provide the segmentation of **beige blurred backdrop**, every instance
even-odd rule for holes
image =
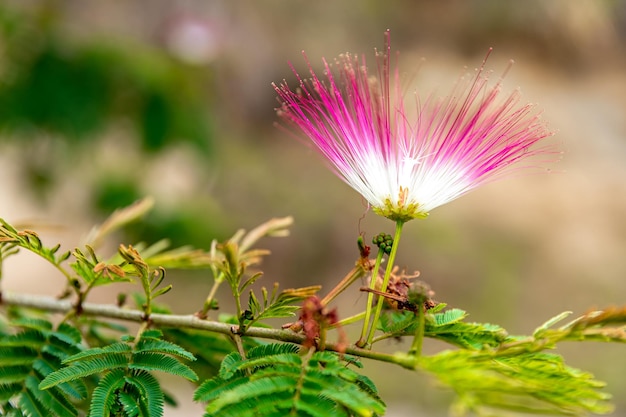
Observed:
[[[415,75],[413,89],[447,91],[465,67],[478,67],[489,47],[495,48],[487,66],[498,76],[512,58],[516,63],[504,80],[505,91],[520,87],[525,101],[538,103],[564,154],[546,173],[519,176],[490,184],[433,211],[428,219],[411,221],[405,228],[397,264],[421,272],[421,278],[431,285],[438,300],[469,311],[473,320],[500,324],[513,334],[529,333],[545,320],[567,309],[579,315],[590,309],[626,303],[626,2],[622,0],[432,1],[164,1],[116,1],[47,1],[60,35],[70,46],[99,39],[157,50],[191,68],[196,78],[205,76],[206,118],[212,121],[211,154],[205,158],[184,142],[172,144],[157,154],[144,155],[135,135],[122,120],[111,120],[105,128],[91,135],[89,144],[54,168],[60,178],[44,200],[29,191],[19,162],[55,143],[42,139],[23,146],[20,140],[0,141],[0,216],[11,222],[40,225],[47,244],[62,241],[68,249],[79,245],[91,226],[105,217],[91,206],[98,170],[119,171],[137,180],[142,194],[155,196],[157,205],[175,215],[181,204],[200,201],[210,208],[202,222],[212,224],[217,237],[207,231],[205,249],[214,237],[223,239],[240,227],[248,229],[271,217],[293,215],[296,223],[289,238],[264,241],[273,253],[264,264],[263,286],[279,281],[284,288],[322,283],[327,290],[351,268],[357,255],[356,238],[363,231],[368,239],[380,232],[392,233],[392,223],[367,212],[359,195],[335,177],[316,153],[274,126],[276,99],[270,83],[293,79],[288,62],[304,71],[303,49],[316,69],[321,69],[321,57],[332,58],[343,52],[365,53],[372,63],[373,50],[383,46],[383,32],[390,28],[393,48],[400,51],[400,71]],[[366,362],[366,369],[389,406],[388,416],[446,415],[450,394],[439,390],[428,376]],[[626,416],[626,355],[624,347],[590,343],[563,345],[559,350],[573,366],[589,370],[608,384],[617,406],[614,416]],[[21,255],[5,264],[2,289],[55,295],[64,281],[53,270],[31,256]],[[172,273],[168,275],[175,287],[168,299],[177,313],[197,311],[210,286],[207,273]],[[339,316],[346,317],[362,309],[365,299],[356,289],[338,299]],[[6,7],[28,16],[41,2],[8,1]],[[181,408],[165,415],[200,415],[202,408],[180,398]],[[92,301],[112,302],[115,291],[94,293]],[[228,293],[220,292],[222,310],[229,311]],[[391,351],[407,347],[390,342],[381,348]],[[443,346],[429,343],[425,348],[432,353]],[[188,393],[190,388],[182,385],[171,390]],[[120,242],[112,238],[110,251]]]

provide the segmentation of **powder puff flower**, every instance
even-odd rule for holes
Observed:
[[[531,104],[520,105],[520,92],[516,91],[501,99],[502,78],[490,88],[483,63],[474,76],[461,78],[448,97],[437,99],[431,96],[422,99],[416,95],[417,113],[411,114],[406,110],[397,68],[391,69],[389,36],[386,32],[386,51],[377,52],[378,74],[372,77],[368,72],[364,58],[347,54],[339,57],[333,66],[324,60],[324,77],[318,76],[308,61],[310,78],[304,79],[292,68],[299,82],[298,89],[291,89],[286,82],[274,86],[281,103],[278,114],[311,140],[328,160],[336,174],[365,198],[376,212],[397,222],[403,222],[428,215],[431,210],[455,199],[480,185],[498,178],[515,169],[527,167],[529,158],[554,153],[551,146],[537,147],[537,142],[552,135]]]

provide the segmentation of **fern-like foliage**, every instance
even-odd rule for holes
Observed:
[[[58,265],[69,257],[71,253],[67,252],[57,254],[60,248],[60,244],[51,248],[45,247],[36,232],[29,230],[19,231],[4,220],[0,218],[0,242],[8,243],[12,243],[16,246],[29,250],[39,255],[53,264]]]
[[[549,340],[553,343],[564,340],[581,341],[586,340],[608,342],[617,342],[626,343],[626,307],[614,307],[599,311],[591,311],[584,315],[558,328],[552,328],[555,324],[561,321],[570,315],[570,312],[563,313],[548,321],[534,331],[533,338],[535,340],[544,341]]]
[[[584,415],[590,413],[606,413],[610,411],[609,395],[600,391],[604,384],[594,379],[592,375],[565,365],[561,356],[542,352],[503,356],[493,352],[481,352],[466,350],[445,351],[436,355],[422,358],[421,364],[425,369],[435,373],[440,381],[451,387],[458,395],[455,406],[458,413],[462,415],[470,411],[480,415],[492,415],[496,409],[528,413],[550,415],[558,414],[567,415]]]
[[[414,366],[432,372],[443,383],[453,389],[458,396],[455,404],[456,414],[463,415],[472,412],[478,415],[493,415],[496,409],[525,413],[575,415],[584,415],[590,413],[606,413],[610,411],[609,395],[600,390],[605,384],[594,379],[593,375],[565,365],[562,357],[544,350],[556,348],[557,343],[566,340],[589,340],[626,342],[626,308],[611,308],[606,310],[591,312],[558,328],[553,327],[567,317],[568,313],[561,314],[543,324],[529,337],[509,336],[505,330],[496,325],[465,322],[467,315],[464,311],[456,309],[426,314],[425,336],[443,340],[461,349],[444,352],[431,356],[423,356],[413,362]],[[418,320],[412,312],[389,312],[381,322],[380,327],[386,334],[378,340],[388,337],[412,335]]]
[[[194,355],[196,359],[194,363],[194,370],[199,376],[203,380],[213,377],[218,373],[222,360],[236,348],[230,339],[223,335],[190,329],[170,328],[163,328],[163,332],[166,339],[175,343],[186,349]],[[243,342],[246,349],[253,347],[257,344],[251,338],[244,338]]]
[[[19,251],[16,240],[5,234],[6,227],[5,227],[2,219],[0,219],[0,280],[2,277],[2,265],[4,260],[10,256],[17,254]]]
[[[300,310],[302,301],[307,298],[317,293],[321,287],[319,286],[312,286],[295,289],[288,289],[278,292],[278,284],[275,284],[270,294],[264,286],[261,290],[263,296],[261,301],[256,297],[253,291],[249,293],[248,310],[250,314],[250,320],[245,324],[248,326],[257,321],[272,318],[281,318],[294,316],[296,311]]]
[[[212,259],[212,268],[216,281],[226,280],[234,290],[233,294],[241,293],[262,275],[258,272],[253,274],[244,281],[244,276],[247,269],[260,263],[262,258],[271,252],[267,250],[252,248],[258,240],[265,236],[287,236],[289,232],[288,228],[294,220],[290,217],[272,219],[258,226],[247,233],[242,229],[238,230],[227,242],[220,244],[213,242],[209,255]]]
[[[108,264],[100,260],[91,246],[86,246],[84,252],[79,249],[74,249],[73,254],[75,261],[69,264],[84,283],[87,289],[82,291],[88,291],[92,288],[117,282],[131,282],[132,278],[128,276],[121,266],[114,264]]]
[[[71,253],[69,251],[58,253],[61,246],[59,243],[53,247],[45,247],[36,232],[29,230],[19,231],[0,217],[0,267],[2,260],[8,256],[16,254],[22,248],[32,252],[49,262],[58,269],[69,279],[68,275],[61,265],[65,261],[70,257]]]
[[[203,383],[196,391],[194,397],[196,401],[208,402],[205,417],[218,416],[305,416],[372,416],[384,414],[385,405],[378,395],[375,387],[369,379],[348,368],[339,355],[331,352],[316,352],[303,357],[298,354],[299,346],[287,344],[269,344],[259,346],[250,350],[245,360],[236,352],[227,356],[222,363],[218,376]]]
[[[147,315],[151,314],[154,300],[158,297],[164,295],[172,289],[172,284],[159,288],[165,277],[165,269],[161,267],[152,270],[136,249],[131,246],[120,245],[119,250],[119,254],[132,269],[134,274],[139,277],[144,291],[145,302],[142,308]]]
[[[471,323],[464,321],[467,316],[465,311],[458,309],[450,309],[442,312],[427,314],[426,318],[424,336],[441,340],[462,348],[471,349],[481,349],[486,346],[496,347],[508,339],[508,333],[504,329],[497,325],[481,323]],[[417,316],[413,312],[407,311],[392,311],[382,317],[379,326],[385,334],[382,338],[407,336],[412,336],[418,324]]]
[[[544,350],[556,348],[558,342],[569,340],[585,340],[626,342],[626,308],[610,308],[605,310],[590,312],[558,328],[553,328],[557,323],[565,319],[570,313],[563,313],[549,320],[541,326],[529,337],[511,336],[505,337],[504,331],[491,325],[465,324],[462,320],[465,314],[455,310],[431,317],[426,328],[427,335],[450,341],[464,349],[452,351],[444,351],[436,355],[421,357],[416,366],[434,373],[440,381],[452,388],[459,395],[455,405],[458,415],[473,412],[479,415],[491,415],[497,409],[538,414],[585,415],[589,413],[606,413],[611,411],[610,396],[602,391],[604,384],[590,374],[566,365],[561,356]],[[490,337],[488,329],[493,329],[498,337]],[[450,332],[459,331],[458,335]]]
[[[216,262],[216,258],[206,251],[189,246],[185,246],[169,249],[170,244],[169,240],[163,239],[149,246],[137,245],[135,246],[147,263],[148,265],[156,267],[159,266],[170,269],[204,269],[211,268]]]
[[[90,417],[126,416],[130,417],[141,416],[163,416],[164,395],[158,382],[151,372],[159,371],[182,377],[192,381],[197,380],[197,375],[186,365],[180,359],[194,360],[193,355],[178,345],[162,340],[162,333],[154,329],[142,333],[141,337],[137,340],[129,336],[118,342],[102,347],[88,349],[66,358],[62,361],[67,366],[50,373],[39,385],[39,389],[47,390],[95,375],[102,376],[93,393],[90,408]]]
[[[16,333],[3,336],[0,340],[0,415],[51,416],[67,417],[78,416],[78,411],[74,403],[87,397],[87,386],[81,381],[69,381],[58,385],[47,391],[41,391],[38,386],[47,376],[61,368],[64,360],[82,350],[80,332],[64,322],[55,329],[51,323],[43,319],[20,318],[10,323],[10,325],[21,330]]]

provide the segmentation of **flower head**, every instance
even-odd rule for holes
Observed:
[[[416,98],[417,109],[414,115],[407,111],[397,68],[391,68],[389,35],[387,31],[385,51],[377,52],[378,73],[374,77],[368,73],[365,58],[346,54],[339,57],[333,66],[324,60],[324,77],[319,77],[308,61],[310,78],[304,79],[292,68],[299,82],[298,89],[292,90],[285,82],[274,86],[281,102],[278,113],[311,140],[328,160],[336,174],[364,197],[378,214],[400,222],[427,216],[431,210],[452,200],[479,186],[525,165],[516,164],[533,156],[553,153],[552,147],[534,147],[537,142],[552,135],[531,104],[519,105],[520,93],[516,90],[504,99],[500,98],[502,78],[490,88],[484,62],[473,77],[462,77],[449,96],[439,99],[429,96],[424,99]]]

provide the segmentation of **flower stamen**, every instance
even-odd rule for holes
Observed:
[[[453,200],[479,186],[519,169],[536,167],[536,164],[520,165],[522,161],[539,156],[558,153],[552,146],[536,147],[537,143],[552,135],[531,104],[519,105],[520,94],[517,90],[501,101],[502,79],[512,66],[510,62],[499,80],[490,88],[485,65],[491,49],[473,76],[461,78],[449,96],[438,100],[430,96],[423,101],[416,97],[417,111],[415,117],[409,117],[400,87],[399,70],[391,68],[389,32],[387,30],[385,50],[376,52],[378,75],[368,74],[365,59],[347,54],[341,55],[333,67],[323,60],[325,80],[320,79],[307,59],[310,77],[305,81],[293,70],[300,85],[293,91],[286,82],[274,87],[281,103],[277,114],[310,139],[327,159],[337,175],[366,199],[376,213],[402,223],[415,218],[425,218],[432,209]]]

